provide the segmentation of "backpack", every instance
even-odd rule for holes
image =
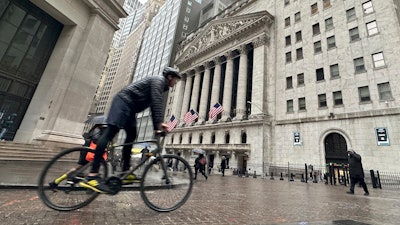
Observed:
[[[203,157],[199,160],[199,162],[201,165],[205,165],[206,163],[206,159],[207,158]]]

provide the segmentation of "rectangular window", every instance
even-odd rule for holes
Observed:
[[[287,112],[289,113],[293,112],[293,100],[287,100]]]
[[[373,64],[374,62],[374,68],[378,68],[383,67],[385,66],[384,55],[383,57],[383,52],[379,52],[379,53],[372,54]]]
[[[323,0],[323,8],[325,9],[330,7],[331,5],[331,1],[329,0]]]
[[[351,41],[353,42],[354,41],[360,40],[359,31],[358,27],[354,27],[356,28],[353,28],[349,30],[350,40]]]
[[[185,22],[189,22],[190,18],[191,17],[185,16],[184,19]]]
[[[320,69],[316,69],[316,79],[317,81],[321,81],[324,80],[324,73],[323,68],[318,68]]]
[[[304,73],[299,73],[301,74],[297,74],[297,85],[299,86],[303,86],[304,84]]]
[[[336,46],[335,40],[335,36],[330,36],[332,37],[328,37],[327,40],[328,49],[335,48]]]
[[[286,55],[286,63],[290,63],[292,61],[291,52],[287,52]]]
[[[313,15],[317,13],[318,13],[318,7],[317,3],[313,3],[315,4],[311,5],[311,14]]]
[[[290,46],[291,44],[291,36],[289,35],[285,37],[285,42],[286,46]]]
[[[363,57],[359,57],[361,58],[357,58],[353,60],[355,68],[355,73],[361,73],[366,71]]]
[[[319,108],[322,108],[327,107],[326,96],[326,94],[319,94],[318,97],[318,104]]]
[[[334,28],[333,22],[333,18],[331,17],[325,20],[325,26],[326,30],[330,30]]]
[[[356,12],[354,7],[346,11],[347,22],[350,22],[356,20],[357,16],[356,18]]]
[[[365,87],[359,87],[358,89],[360,102],[366,102],[370,101],[370,95],[368,86],[363,86]]]
[[[344,105],[343,104],[342,94],[341,91],[335,91],[337,92],[333,92],[333,102],[334,106]]]
[[[321,41],[318,41],[314,43],[314,53],[316,54],[322,52]]]
[[[298,101],[299,106],[298,104],[298,106],[300,111],[302,110],[306,110],[306,102],[304,96],[303,98],[299,98]]]
[[[320,30],[319,23],[317,23],[312,26],[313,34],[314,36],[320,34]]]
[[[373,13],[374,11],[373,4],[372,6],[372,1],[368,1],[362,4],[362,5],[364,13],[365,14]]]
[[[288,77],[286,79],[286,89],[292,89],[293,87],[293,85],[292,76]]]
[[[285,27],[291,26],[290,25],[290,17],[286,17],[288,18],[285,18]]]
[[[300,31],[298,31],[295,33],[296,37],[296,42],[298,42],[302,41],[302,32]]]
[[[379,96],[380,100],[390,100],[394,99],[392,97],[391,90],[389,82],[384,83],[378,84],[378,86]]]
[[[373,22],[370,22],[366,24],[369,37],[370,36],[378,33],[378,30],[376,21],[371,21]]]
[[[303,59],[303,49],[302,48],[298,48],[297,50],[296,48],[296,59],[299,60]]]
[[[298,12],[297,13],[296,12],[294,16],[295,18],[295,22],[299,22],[301,19],[301,14],[302,13]]]
[[[338,64],[335,64],[330,66],[330,71],[331,79],[339,78],[340,77],[339,72],[339,68]]]

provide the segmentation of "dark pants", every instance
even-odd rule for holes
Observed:
[[[362,187],[363,187],[365,193],[369,193],[367,186],[364,180],[364,178],[360,178],[352,177],[350,179],[350,192],[354,193],[355,184],[359,182]]]
[[[194,179],[197,179],[197,175],[198,171],[207,179],[207,175],[205,173],[205,168],[203,167],[195,167],[195,175]]]
[[[101,137],[97,140],[94,160],[91,171],[93,173],[98,173],[102,156],[107,145],[123,127],[126,133],[125,143],[132,143],[136,138],[137,133],[136,128],[136,122],[135,113],[132,107],[126,103],[117,95],[113,99],[107,119],[107,126],[104,131]],[[130,164],[131,150],[133,144],[128,144],[130,145],[124,145],[122,152],[123,167],[122,170],[125,171],[130,169]]]

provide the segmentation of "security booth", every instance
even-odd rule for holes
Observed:
[[[332,162],[327,164],[326,163],[328,173],[327,176],[328,182],[332,185],[340,184],[341,185],[347,186],[349,183],[349,165],[346,163],[336,163]]]

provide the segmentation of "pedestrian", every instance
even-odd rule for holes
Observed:
[[[350,191],[347,192],[347,194],[354,194],[354,190],[355,184],[359,182],[359,184],[363,187],[364,191],[364,195],[369,195],[369,192],[366,184],[364,180],[364,173],[362,163],[361,156],[354,151],[352,148],[347,151],[348,155],[349,168],[350,178]]]
[[[224,156],[222,156],[221,163],[221,168],[222,176],[224,176],[226,167],[226,157]]]
[[[197,177],[197,173],[199,172],[205,177],[206,181],[208,178],[205,172],[206,164],[207,164],[205,156],[203,154],[199,154],[195,161],[195,176],[194,178],[196,181]]]
[[[105,193],[109,193],[110,189],[98,174],[100,166],[101,158],[108,143],[113,139],[120,129],[124,129],[126,133],[125,144],[122,150],[123,165],[122,170],[123,174],[130,170],[130,163],[132,143],[134,142],[137,136],[136,123],[136,114],[150,107],[153,127],[155,132],[163,131],[167,131],[168,126],[163,122],[164,116],[163,102],[164,98],[163,93],[167,92],[170,87],[174,87],[177,82],[182,78],[176,69],[169,67],[165,67],[161,76],[149,76],[135,82],[129,84],[120,90],[113,98],[109,112],[107,116],[107,127],[97,142],[94,159],[91,170],[85,180],[80,182],[80,186],[91,189],[96,192]],[[135,178],[133,174],[128,174],[122,183],[128,183]]]

